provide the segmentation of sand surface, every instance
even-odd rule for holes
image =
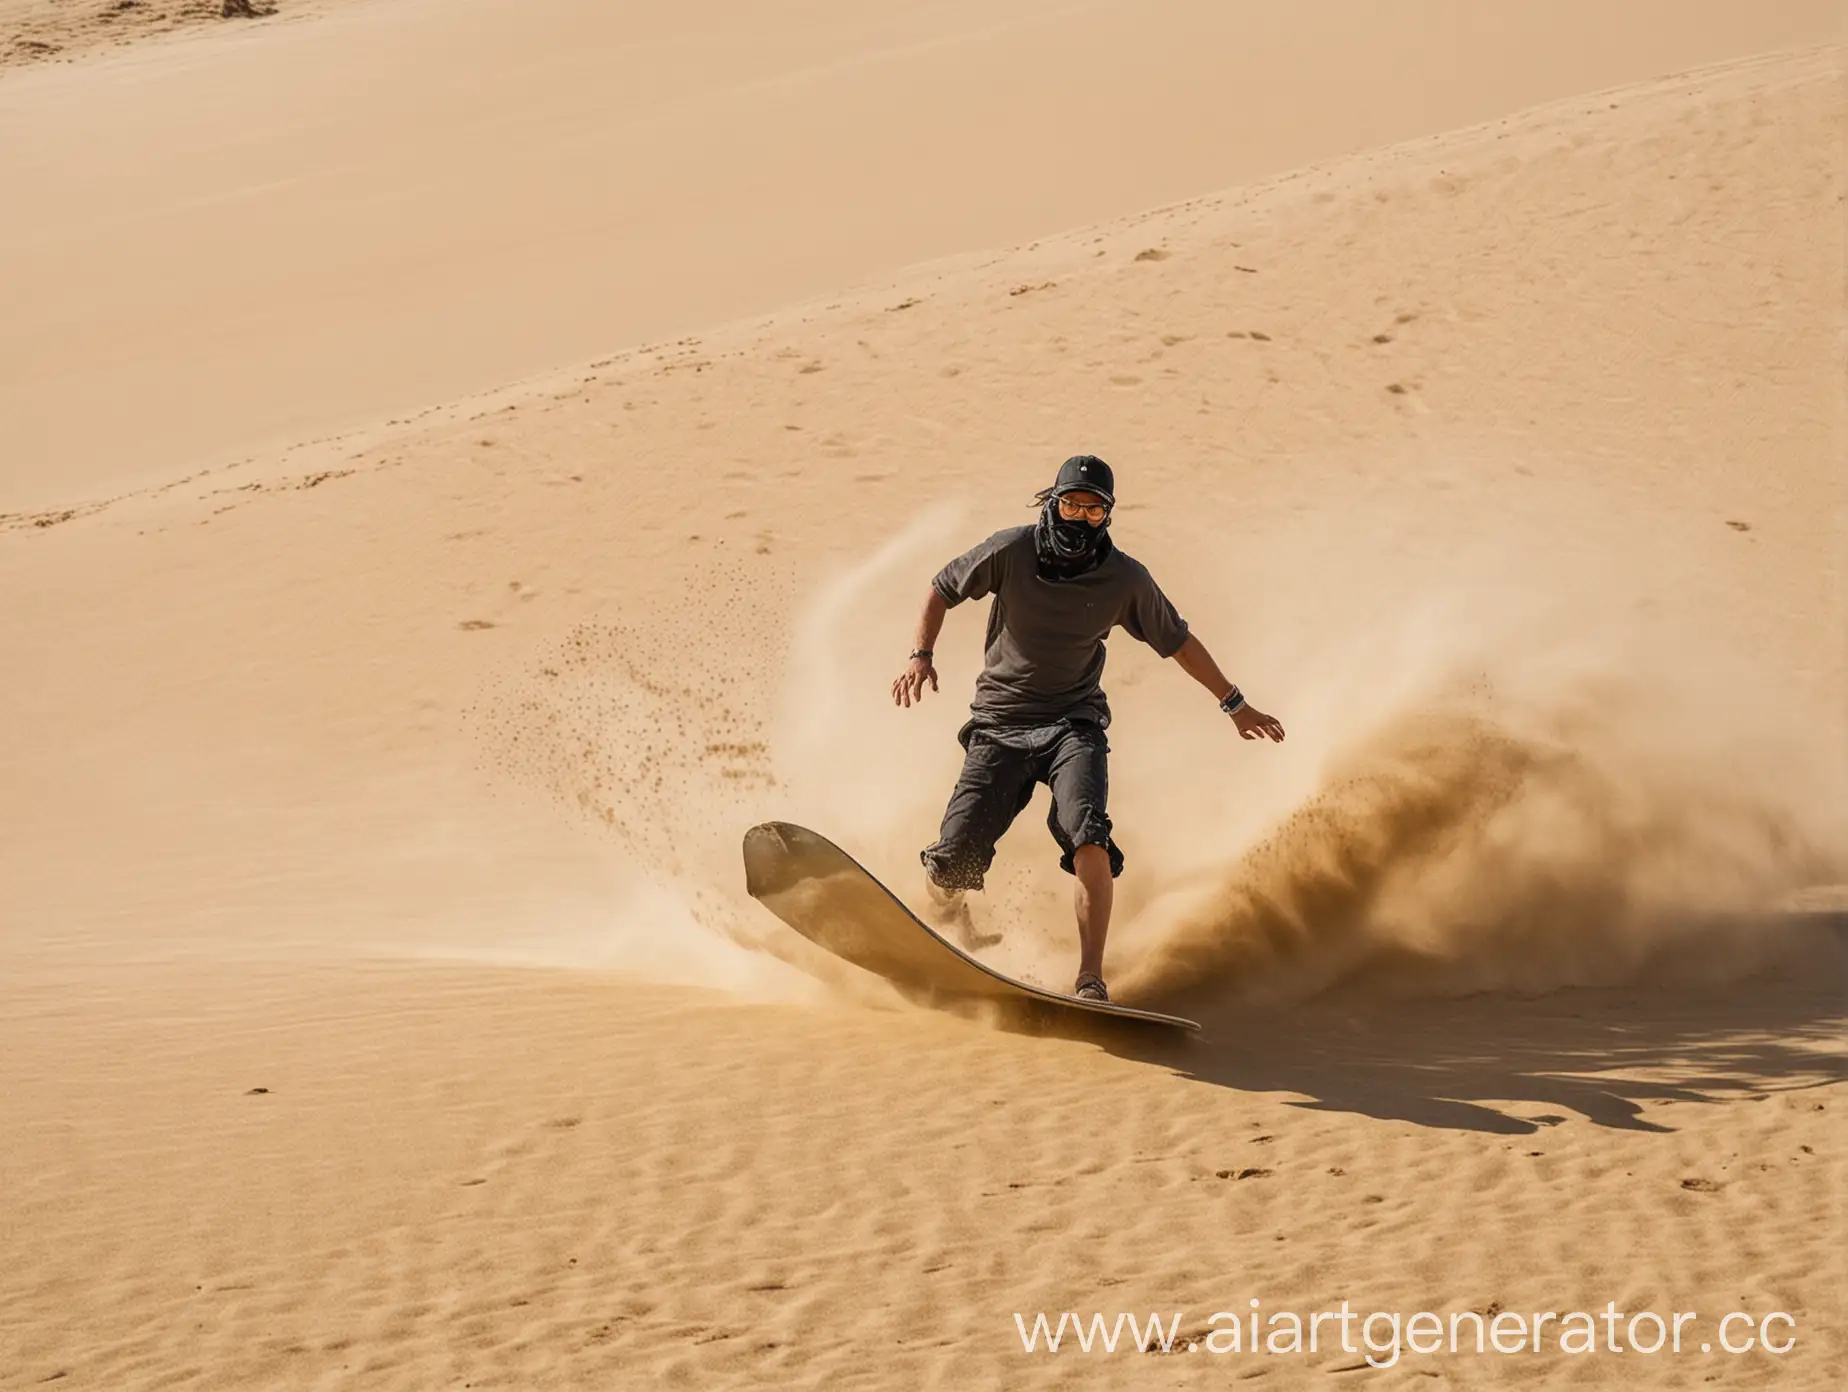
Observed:
[[[0,1387],[1303,1386],[1350,1374],[1399,1385],[1833,1386],[1843,1378],[1842,1088],[1844,773],[1844,82],[1825,7],[1629,6],[1587,43],[1592,7],[1520,8],[1492,35],[1439,5],[1402,7],[1395,42],[1244,7],[1085,5],[644,9],[625,32],[603,7],[352,5],[0,74],[0,441],[0,1192]],[[951,615],[940,697],[901,713],[884,696],[930,571],[1000,525],[1077,449],[1117,465],[1118,531],[1252,698],[1290,726],[1283,747],[1243,746],[1185,677],[1119,635],[1112,648],[1112,810],[1128,857],[1109,967],[1122,997],[1197,1015],[1200,1040],[1032,1037],[903,1007],[878,983],[818,961],[742,893],[738,834],[768,816],[826,829],[907,894],[953,775],[980,617]],[[1213,1312],[1261,1310],[1699,1312],[1684,1353],[1410,1354],[1377,1375],[1328,1336],[1316,1353],[1209,1354]],[[980,913],[1001,968],[1063,986],[1076,948],[1039,803],[1008,838]],[[1023,1353],[1014,1314],[1177,1313],[1195,1355]],[[1117,75],[1106,142],[1068,144],[1034,123],[1071,75],[1046,54]],[[1729,1311],[1794,1320],[1791,1351],[1722,1353],[1716,1324]]]
[[[1827,36],[1842,20],[1829,0],[1746,8],[1727,0],[1502,5],[1492,26],[1469,0],[1405,0],[1305,18],[1258,0],[937,0],[924,6],[805,0],[535,5],[526,0],[328,0],[255,22],[214,22],[186,38],[0,74],[0,306],[9,328],[0,345],[0,511],[106,496],[354,429],[641,343],[698,331],[932,257],[1016,243],[1547,100]],[[72,24],[106,0],[39,0],[24,12]]]
[[[225,15],[225,0],[0,0],[0,70],[50,63],[68,63],[91,58],[108,50],[143,46],[173,37],[190,37],[212,27],[281,24],[315,18],[348,6],[377,3],[369,0],[250,0],[250,15]]]

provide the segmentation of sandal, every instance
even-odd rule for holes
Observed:
[[[1072,994],[1079,999],[1107,1003],[1110,999],[1104,981],[1095,973],[1083,972],[1078,977]]]

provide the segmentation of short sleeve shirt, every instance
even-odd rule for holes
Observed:
[[[1001,530],[942,568],[931,584],[948,605],[993,596],[986,634],[984,665],[970,709],[977,721],[1000,724],[1039,724],[1075,717],[1108,725],[1109,708],[1101,687],[1107,635],[1118,625],[1164,658],[1173,656],[1187,639],[1189,628],[1144,566],[1116,548],[1095,569],[1070,579],[1050,580],[1039,573],[1032,525]]]

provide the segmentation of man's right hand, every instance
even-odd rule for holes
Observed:
[[[892,684],[892,693],[895,705],[908,707],[921,701],[923,689],[927,681],[932,691],[938,690],[938,675],[931,660],[920,657],[916,657],[909,660],[905,669]]]

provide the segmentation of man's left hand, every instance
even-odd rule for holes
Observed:
[[[1232,718],[1242,738],[1247,740],[1265,738],[1278,742],[1284,741],[1285,735],[1284,729],[1278,720],[1264,713],[1247,703],[1232,714]]]

